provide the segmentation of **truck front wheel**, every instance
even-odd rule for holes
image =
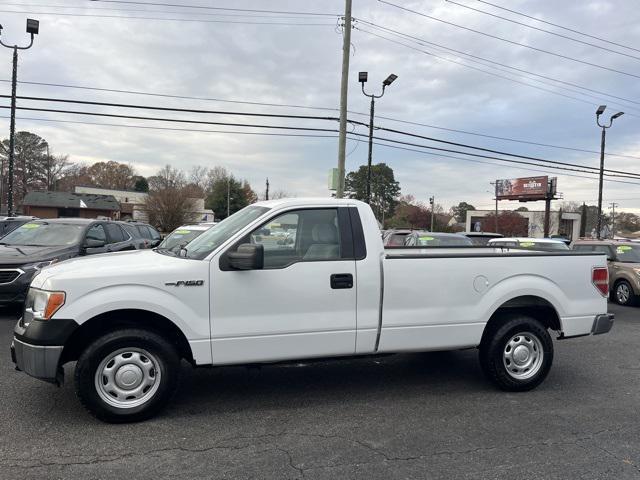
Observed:
[[[99,338],[89,345],[77,361],[75,372],[75,380],[76,392],[81,402],[89,412],[102,421],[113,423],[133,422],[148,419],[160,411],[168,402],[177,388],[180,370],[180,358],[174,347],[160,335],[150,331],[135,329],[124,329],[109,333]]]
[[[493,328],[486,333],[480,346],[479,354],[481,366],[486,376],[501,389],[509,391],[524,391],[533,389],[545,379],[551,367],[553,359],[553,342],[546,328],[539,320],[523,315],[512,315],[503,323]]]

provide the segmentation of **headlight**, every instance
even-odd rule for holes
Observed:
[[[66,296],[65,292],[60,291],[54,292],[30,288],[26,299],[23,320],[24,325],[28,325],[32,319],[41,320],[48,320],[64,305]]]
[[[56,257],[55,259],[44,261],[26,265],[23,268],[29,269],[32,268],[36,270],[40,270],[45,267],[55,263],[59,260]]]

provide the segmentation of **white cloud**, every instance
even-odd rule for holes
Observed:
[[[21,54],[19,79],[225,99],[338,107],[342,40],[333,27],[275,26],[51,16],[33,13],[42,23],[34,48]],[[355,52],[351,62],[350,110],[368,113],[368,100],[360,92],[356,72],[369,70],[367,89],[374,89],[392,71],[400,76],[376,105],[376,114],[410,121],[598,151],[599,133],[592,114],[600,99],[563,91],[567,95],[580,97],[588,103],[571,100],[434,58],[354,30],[352,40]],[[326,195],[327,170],[336,164],[337,140],[332,138],[291,138],[139,129],[19,120],[18,127],[43,135],[58,153],[68,153],[73,161],[115,160],[130,163],[147,176],[168,162],[186,170],[195,165],[226,167],[261,191],[267,175],[273,187],[299,195]],[[450,47],[521,68],[634,100],[640,88],[636,79],[550,56],[445,25],[379,3],[355,0],[354,16]],[[374,162],[384,161],[394,168],[404,192],[424,201],[433,193],[447,206],[460,201],[490,205],[490,180],[535,174],[522,168],[482,164],[374,146]],[[563,2],[521,0],[508,7],[631,45],[640,44],[640,12],[631,4],[574,0]],[[581,45],[480,14],[442,1],[396,2],[469,27],[620,70],[638,72],[636,60]],[[127,95],[21,85],[18,93],[78,99],[227,110],[314,114],[318,111]],[[443,139],[596,167],[599,155],[520,144],[380,120],[376,123]],[[609,151],[640,156],[640,146],[634,132],[640,119],[637,104],[622,100],[628,113],[608,132]],[[134,111],[136,115],[335,128],[335,122],[262,119],[245,117]],[[234,128],[160,123],[20,111],[18,116],[210,130]],[[598,182],[557,175],[566,200],[596,200]],[[281,0],[269,3],[269,8],[341,13],[344,4],[338,0],[304,3]],[[605,199],[624,198],[622,208],[640,208],[640,196],[633,185],[605,183]],[[0,13],[4,40],[24,40],[24,14]],[[639,172],[637,159],[607,157],[607,167]],[[355,169],[366,162],[367,144],[360,144],[347,159],[347,168]],[[10,50],[0,50],[0,78],[10,78]],[[247,0],[225,4],[237,8],[265,8],[263,1]],[[520,21],[550,28],[497,10],[491,11]],[[93,107],[66,106],[75,110],[115,111]],[[89,2],[70,0],[64,5],[85,7]],[[8,121],[0,118],[0,131],[8,133]],[[46,12],[54,9],[30,7],[31,12]],[[1,83],[0,88],[9,94],[9,84]],[[520,78],[545,89],[552,87]],[[318,112],[324,116],[335,116],[337,112]],[[88,8],[77,13],[98,13]],[[430,144],[425,140],[415,139],[415,143]],[[437,52],[436,47],[418,47]],[[490,11],[485,4],[473,5]]]

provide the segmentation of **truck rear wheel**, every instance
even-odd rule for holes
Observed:
[[[509,391],[524,391],[533,389],[545,379],[551,367],[553,359],[553,342],[546,328],[539,320],[523,315],[512,315],[507,318],[505,322],[486,332],[480,347],[479,357],[482,369],[488,379],[500,388]]]
[[[95,340],[82,354],[78,360],[75,371],[75,380],[76,392],[81,402],[89,412],[102,421],[113,423],[135,422],[147,419],[158,413],[168,402],[177,388],[180,370],[180,358],[174,347],[161,336],[153,332],[137,329],[124,329],[109,333]]]

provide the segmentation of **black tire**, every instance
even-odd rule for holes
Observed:
[[[496,324],[484,333],[479,353],[480,364],[484,373],[489,380],[502,390],[511,391],[526,391],[537,387],[546,377],[551,367],[553,360],[553,342],[546,328],[540,321],[526,315],[512,314],[501,318],[502,322]],[[527,371],[527,362],[522,363],[522,369],[517,363],[522,357],[524,351],[528,352],[529,357],[532,361],[531,368]],[[512,356],[518,355],[518,359],[505,359],[508,344]],[[519,341],[522,346],[518,351]],[[518,342],[513,341],[518,337]],[[509,362],[511,367],[506,366]]]
[[[78,360],[75,370],[75,380],[76,394],[85,408],[98,419],[111,423],[135,422],[145,420],[157,414],[170,401],[178,386],[180,371],[180,358],[176,350],[165,338],[154,332],[138,329],[122,329],[107,334],[97,339],[86,348]],[[112,378],[120,378],[123,384],[124,375],[133,375],[134,381],[141,380],[139,386],[145,389],[133,389],[130,393],[141,392],[138,399],[123,398],[119,400],[114,392],[107,392],[112,384],[114,389],[119,387],[117,381],[109,382],[107,376],[103,374],[100,381],[97,375],[98,367],[102,370],[113,368]],[[116,370],[116,361],[107,361],[115,355],[124,364]],[[153,382],[152,386],[145,386],[146,382]],[[141,372],[136,379],[136,371]],[[103,387],[97,386],[101,380]],[[126,402],[142,402],[137,404]],[[127,367],[131,372],[126,372]],[[134,358],[138,359],[136,364]]]
[[[634,305],[635,301],[635,296],[634,291],[631,285],[628,281],[624,280],[619,280],[614,286],[612,293],[612,298],[614,302],[620,305],[625,306],[630,306]]]

